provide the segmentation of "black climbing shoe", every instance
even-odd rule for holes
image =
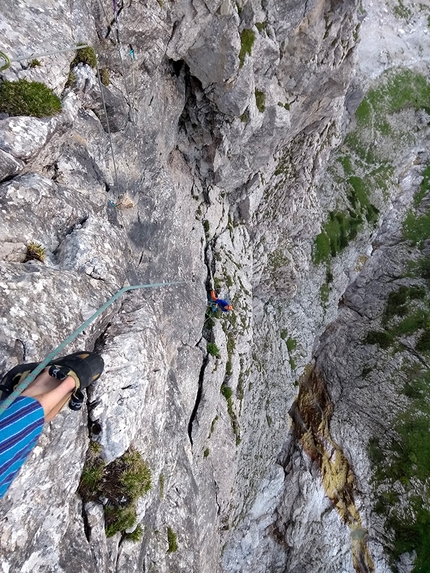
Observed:
[[[84,399],[83,389],[87,388],[90,384],[98,379],[102,373],[104,368],[104,362],[101,356],[92,352],[80,351],[61,358],[55,359],[47,365],[50,376],[62,381],[69,375],[75,380],[75,389],[69,401],[69,407],[73,410],[80,410]],[[15,367],[4,376],[0,384],[3,399],[12,393],[15,387],[22,381],[37,367],[39,363],[31,363],[29,364],[22,364]]]
[[[84,399],[84,395],[82,391],[99,378],[103,371],[104,367],[104,362],[101,356],[95,353],[80,351],[62,358],[54,360],[50,363],[49,374],[53,377],[63,381],[67,376],[71,376],[75,381],[75,390],[72,395],[69,402],[69,408],[73,410],[80,410]]]
[[[5,374],[0,383],[1,400],[3,400],[10,395],[19,383],[23,380],[37,367],[39,363],[28,363],[26,364],[22,364],[15,367]]]

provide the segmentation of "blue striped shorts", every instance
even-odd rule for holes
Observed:
[[[12,404],[0,417],[0,499],[5,495],[11,483],[36,444],[43,428],[44,422],[44,412],[40,403],[35,399],[28,397],[18,397]]]

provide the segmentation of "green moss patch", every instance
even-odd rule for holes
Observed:
[[[87,454],[78,490],[84,501],[97,501],[102,498],[107,499],[104,507],[106,536],[110,537],[119,532],[125,534],[125,529],[131,529],[136,523],[136,504],[139,498],[146,494],[151,489],[151,471],[137,450],[130,449],[107,466],[102,459],[100,449],[90,445]]]
[[[233,394],[233,389],[226,384],[224,382],[221,387],[221,393],[227,401],[227,408],[230,418],[232,427],[236,440],[236,445],[239,445],[241,441],[240,436],[240,431],[238,419],[236,414],[234,410],[232,398]]]
[[[170,526],[167,529],[168,550],[168,553],[172,553],[177,551],[178,547],[177,539],[177,535],[176,534]]]
[[[59,98],[45,84],[38,82],[30,82],[24,79],[15,82],[5,81],[0,82],[0,112],[6,113],[10,116],[32,116],[40,118],[54,115],[61,112],[61,103]]]
[[[330,258],[338,255],[357,237],[358,233],[364,226],[365,222],[374,227],[379,220],[379,209],[371,202],[370,198],[375,189],[379,189],[381,193],[385,192],[389,181],[393,173],[393,168],[385,163],[371,170],[364,177],[350,176],[341,179],[345,190],[347,203],[345,210],[329,211],[328,220],[323,224],[321,233],[315,239],[313,251],[313,263],[329,262]],[[342,156],[339,162],[343,167],[345,174],[350,175],[354,169],[354,164],[349,156]]]
[[[245,29],[241,32],[240,37],[241,43],[241,47],[239,55],[240,68],[242,68],[244,64],[245,58],[247,54],[251,57],[252,52],[252,48],[255,41],[255,32],[249,29]]]
[[[364,341],[369,344],[377,344],[384,349],[394,346],[398,349],[397,340],[401,337],[412,337],[408,343],[419,353],[430,353],[430,292],[421,285],[413,285],[407,286],[403,285],[389,293],[382,317],[382,324],[385,329],[384,331],[370,331]],[[416,270],[420,271],[417,265]]]
[[[353,176],[348,179],[349,184],[352,188],[348,198],[354,209],[358,209],[362,213],[363,213],[369,223],[375,223],[378,219],[379,211],[375,206],[370,203],[365,181],[358,177]]]
[[[424,241],[430,237],[430,212],[423,215],[419,215],[411,210],[408,214],[403,225],[403,236],[415,245],[423,246]]]
[[[141,525],[139,524],[132,532],[124,534],[124,539],[135,542],[140,542],[143,536],[143,529]]]
[[[365,340],[367,344],[375,344],[380,346],[381,348],[386,349],[390,347],[393,343],[393,338],[391,334],[385,331],[375,331],[373,330],[368,332]]]
[[[165,481],[164,473],[163,475],[162,472],[159,476],[159,494],[160,500],[164,499]]]
[[[367,163],[377,163],[389,157],[383,157],[387,152],[392,160],[393,153],[403,150],[405,143],[410,145],[414,137],[403,120],[396,121],[397,113],[407,109],[424,109],[428,111],[430,106],[430,84],[424,76],[411,71],[411,70],[389,70],[381,78],[379,85],[369,91],[356,111],[357,128],[347,136],[345,141],[351,150],[360,158]]]
[[[408,312],[408,304],[413,300],[422,299],[425,297],[426,293],[425,289],[421,286],[415,285],[410,286],[401,286],[398,290],[390,292],[386,304],[383,316],[383,324],[387,324],[392,317],[399,316],[405,316]]]
[[[259,32],[260,33],[261,33],[266,30],[268,23],[269,22],[265,21],[263,22],[256,22],[255,25]]]
[[[330,261],[330,257],[334,257],[344,250],[351,240],[355,238],[362,225],[363,221],[362,217],[352,212],[350,213],[338,211],[330,211],[328,219],[323,225],[322,232],[315,238],[313,253],[313,262],[317,264]]]
[[[429,193],[430,189],[430,165],[426,167],[423,173],[423,179],[420,185],[420,189],[418,191],[414,196],[414,206],[417,207],[420,205],[425,196]]]
[[[235,348],[236,342],[234,333],[232,331],[228,331],[227,334],[227,352],[228,356],[226,366],[226,376],[230,376],[233,372],[232,367],[232,360]]]
[[[403,19],[404,20],[409,21],[412,15],[412,11],[407,7],[406,7],[402,1],[403,0],[399,0],[397,5],[394,6],[393,11],[394,15],[399,19]]]
[[[346,175],[350,175],[354,172],[351,160],[351,157],[347,156],[341,156],[337,158],[337,160],[343,167],[344,171]]]
[[[369,91],[357,110],[356,115],[358,126],[372,126],[383,134],[388,129],[386,125],[387,121],[387,116],[402,110],[408,107],[415,109],[428,109],[430,105],[430,85],[425,77],[410,70],[389,71],[383,78],[382,85]]]
[[[265,109],[265,100],[266,96],[265,96],[264,92],[261,91],[257,89],[255,89],[255,97],[257,109],[261,112],[259,113],[264,113]]]
[[[240,117],[241,122],[246,123],[249,121],[249,113],[248,108]]]
[[[219,350],[216,344],[214,343],[209,343],[211,342],[207,343],[207,353],[217,358],[219,358],[220,357]]]
[[[388,544],[393,570],[396,571],[396,563],[403,552],[416,552],[413,573],[427,573],[430,560],[430,435],[429,429],[430,411],[430,371],[423,366],[422,359],[408,358],[404,361],[401,373],[405,403],[394,419],[392,430],[383,437],[373,438],[369,443],[369,456],[372,462],[377,499],[375,510],[385,517],[385,528],[391,535],[391,540]],[[407,338],[407,345],[411,347],[427,361],[430,354],[430,292],[421,284],[401,285],[389,294],[382,318],[386,331],[370,331],[365,342],[379,344],[382,348],[395,347],[398,337]],[[428,257],[423,257],[410,267],[410,279],[421,280],[427,277],[429,265]],[[396,350],[404,347],[400,344]]]
[[[74,59],[71,64],[71,68],[81,63],[86,64],[93,68],[97,68],[97,58],[95,50],[90,46],[86,46],[88,47],[81,48],[77,50],[76,55]]]
[[[100,70],[100,80],[102,84],[106,86],[110,85],[110,73],[108,69],[106,68],[104,68]]]

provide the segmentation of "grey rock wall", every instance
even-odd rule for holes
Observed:
[[[327,279],[327,268],[313,263],[314,241],[327,215],[346,195],[330,169],[347,130],[354,129],[354,113],[364,93],[384,70],[400,63],[423,73],[429,62],[416,54],[429,53],[424,11],[418,11],[407,25],[397,21],[392,8],[327,0],[274,2],[187,1],[140,3],[119,6],[117,27],[111,3],[97,0],[47,3],[34,0],[25,3],[3,2],[1,11],[2,50],[13,58],[67,48],[80,42],[94,45],[100,68],[109,69],[110,85],[101,86],[96,70],[82,63],[70,70],[75,51],[40,59],[40,67],[14,61],[0,78],[43,81],[62,98],[63,113],[50,119],[0,118],[0,226],[1,304],[0,365],[3,372],[23,361],[39,361],[124,285],[179,280],[181,285],[130,292],[118,300],[67,348],[101,351],[107,367],[101,379],[88,393],[88,402],[80,414],[65,409],[45,430],[38,445],[0,505],[0,569],[9,572],[155,572],[354,572],[350,533],[328,499],[317,469],[293,438],[289,413],[297,395],[297,381],[322,340],[315,359],[333,383],[333,434],[354,467],[362,493],[357,502],[370,535],[375,571],[389,572],[381,537],[371,523],[369,472],[364,429],[361,441],[345,420],[358,397],[345,395],[350,335],[343,332],[356,326],[353,304],[362,308],[361,282],[371,282],[380,266],[377,250],[359,274],[375,240],[384,246],[398,227],[421,174],[411,164],[428,143],[427,117],[409,114],[407,124],[417,136],[391,160],[397,164],[392,181],[415,173],[414,186],[391,185],[387,198],[378,188],[372,197],[380,212],[376,226],[364,225],[355,240],[331,263],[332,283],[324,301],[320,291]],[[140,543],[105,535],[102,502],[83,502],[77,491],[89,440],[99,442],[106,463],[115,460],[131,446],[139,450],[152,472],[152,490],[137,503],[137,522],[144,529]],[[233,302],[235,312],[218,317],[207,316],[207,294],[213,285]],[[28,243],[40,243],[46,251],[46,262],[25,261]],[[177,536],[178,551],[169,551],[168,528]],[[338,313],[338,300],[355,278],[344,299],[352,302]],[[208,352],[207,343],[216,344],[217,353]]]

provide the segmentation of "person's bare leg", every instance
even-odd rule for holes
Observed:
[[[47,368],[41,372],[41,373],[26,389],[22,394],[23,395],[36,398],[39,395],[43,394],[52,390],[58,386],[60,382],[59,380],[49,375],[49,369]]]
[[[70,396],[75,388],[75,382],[73,378],[69,376],[62,382],[50,376],[48,370],[44,370],[21,395],[35,398],[43,407],[46,422],[50,422],[60,410],[64,403],[67,396]]]
[[[44,409],[45,415],[45,422],[50,422],[60,412],[64,405],[71,396],[76,386],[75,381],[72,377],[68,376],[64,381],[60,383],[60,386],[47,394],[42,399],[37,398]],[[48,411],[46,410],[53,404],[55,405]],[[57,395],[54,396],[55,391]]]

